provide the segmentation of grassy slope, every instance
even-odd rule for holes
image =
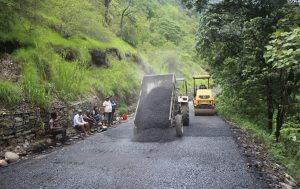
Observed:
[[[5,96],[9,94],[9,90],[23,90],[23,96],[19,95],[12,96],[13,99],[0,98],[4,102],[11,104],[17,104],[24,95],[26,100],[40,106],[45,107],[52,101],[54,94],[58,94],[63,100],[71,101],[88,96],[95,95],[103,96],[108,94],[120,96],[124,100],[129,97],[133,90],[138,89],[139,81],[144,72],[131,59],[125,59],[120,61],[109,55],[109,60],[112,65],[108,68],[100,68],[90,64],[89,49],[99,49],[116,48],[123,54],[135,54],[143,58],[145,64],[157,72],[163,73],[168,72],[175,72],[179,75],[190,77],[190,74],[196,70],[202,71],[201,67],[193,62],[193,54],[188,51],[193,51],[194,43],[194,27],[197,22],[195,17],[189,18],[181,8],[171,1],[161,4],[160,11],[165,11],[161,15],[171,20],[175,20],[176,24],[180,26],[185,33],[184,43],[175,44],[166,40],[162,45],[158,47],[148,43],[141,44],[134,48],[122,40],[113,33],[114,29],[103,25],[103,18],[102,16],[104,9],[102,5],[93,0],[82,2],[74,0],[62,1],[50,0],[24,10],[22,13],[16,13],[16,18],[10,32],[0,31],[0,41],[17,41],[25,46],[13,52],[12,58],[22,65],[23,68],[21,80],[17,83],[5,83],[6,90],[0,91],[0,96]],[[69,48],[77,53],[77,58],[71,62],[65,60],[62,56],[55,52],[58,47]],[[151,29],[150,23],[145,25],[143,29]],[[173,65],[168,67],[164,66],[168,63]],[[176,67],[176,69],[171,69],[171,67]]]
[[[220,95],[217,100],[218,113],[225,118],[230,121],[235,123],[245,130],[247,131],[257,138],[257,139],[265,148],[268,154],[270,159],[279,164],[283,166],[288,172],[288,173],[292,175],[299,184],[300,180],[300,157],[299,144],[292,141],[282,133],[281,142],[276,142],[275,138],[274,133],[270,134],[263,128],[263,121],[259,121],[254,119],[255,118],[250,119],[249,117],[242,116],[242,114],[238,113],[239,108],[240,104],[233,102],[230,96]]]

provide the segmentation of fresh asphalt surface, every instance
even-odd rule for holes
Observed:
[[[216,188],[265,188],[255,175],[247,170],[245,160],[241,154],[239,149],[232,136],[230,128],[222,119],[217,116],[208,116],[194,117],[191,109],[190,123],[190,127],[185,127],[183,138],[175,138],[175,128],[172,128],[171,134],[167,140],[161,140],[157,142],[138,142],[133,139],[133,126],[132,121],[122,124],[103,133],[99,133],[75,144],[68,146],[46,155],[40,155],[33,159],[16,163],[0,169],[0,189],[13,188],[26,188],[30,189],[39,188],[61,188],[65,189],[82,188],[117,188],[128,189],[135,188],[139,189],[144,188],[203,188],[207,189]]]

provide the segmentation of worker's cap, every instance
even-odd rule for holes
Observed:
[[[80,109],[77,110],[78,113],[82,113],[82,110]]]

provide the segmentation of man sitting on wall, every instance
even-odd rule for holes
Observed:
[[[50,114],[51,118],[49,121],[49,125],[50,133],[54,136],[59,135],[57,134],[62,134],[62,140],[65,141],[66,139],[66,129],[60,126],[59,126],[58,122],[57,113],[55,112],[53,112]]]
[[[80,109],[76,112],[78,112],[74,117],[73,121],[74,123],[73,125],[75,129],[82,130],[84,132],[85,136],[93,135],[92,134],[90,128],[89,123],[84,121],[83,118],[82,114],[82,110]]]

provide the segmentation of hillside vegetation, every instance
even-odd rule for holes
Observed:
[[[222,91],[217,99],[218,112],[228,119],[237,123],[256,135],[258,140],[264,144],[271,157],[290,171],[299,182],[300,180],[300,59],[300,7],[298,2],[283,0],[260,0],[256,1],[250,0],[229,0],[217,1],[199,0],[195,1],[184,0],[187,6],[196,10],[201,13],[200,18],[197,47],[199,54],[207,61],[216,83],[220,84]]]
[[[122,102],[127,102],[138,89],[142,74],[174,72],[178,75],[188,77],[194,72],[198,73],[203,71],[198,62],[194,48],[197,19],[194,13],[185,9],[180,3],[170,0],[157,1],[153,0],[90,0],[84,1],[70,0],[0,0],[0,24],[1,64],[8,67],[7,73],[19,68],[16,79],[9,77],[0,77],[0,102],[9,106],[25,102],[42,107],[48,107],[54,100],[73,101],[95,95],[102,97],[106,95],[117,95]],[[3,63],[11,64],[13,66],[7,66]]]

